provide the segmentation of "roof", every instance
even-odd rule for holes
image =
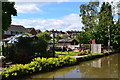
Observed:
[[[57,42],[61,43],[64,42],[69,42],[67,43],[74,41],[76,39],[61,39]]]
[[[8,43],[11,43],[18,42],[18,38],[21,37],[29,37],[33,38],[37,36],[33,35],[30,36],[26,34],[17,34],[19,35],[12,36],[8,41]]]
[[[42,31],[41,30],[37,29],[39,30],[34,30],[38,33]]]
[[[35,28],[26,28],[27,31],[30,32]]]
[[[7,29],[10,31],[23,32],[28,32],[24,26],[20,25],[12,25]]]

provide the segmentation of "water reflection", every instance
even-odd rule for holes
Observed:
[[[35,78],[53,78],[51,79],[56,78],[118,78],[118,72],[119,74],[118,70],[119,72],[118,67],[119,69],[118,64],[118,58],[120,55],[120,54],[115,54],[111,55],[101,58],[89,61],[83,62],[82,62],[78,65],[73,66],[69,67],[62,68],[54,71],[52,72],[42,73],[30,76],[29,77],[30,78],[34,79]],[[28,76],[27,78],[28,79]]]
[[[80,70],[80,73],[82,73],[82,78],[118,78],[118,54],[113,54],[115,55],[112,55],[102,58],[91,61],[85,62],[79,65],[79,66],[76,68]]]

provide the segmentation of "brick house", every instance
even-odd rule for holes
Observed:
[[[33,28],[26,28],[26,29],[28,32],[29,33],[33,35],[36,35],[37,33],[35,29]]]

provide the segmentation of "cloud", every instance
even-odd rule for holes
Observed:
[[[79,14],[69,14],[69,15],[62,17],[58,19],[21,19],[13,18],[12,20],[12,24],[18,25],[22,25],[27,28],[30,27],[34,27],[36,29],[41,29],[42,31],[47,30],[55,29],[56,30],[64,30],[62,31],[71,30],[81,30],[81,29],[83,25],[81,22],[81,17],[79,17]]]
[[[42,10],[36,6],[38,5],[34,3],[16,3],[15,5],[15,9],[16,8],[18,13],[33,13],[42,12]]]

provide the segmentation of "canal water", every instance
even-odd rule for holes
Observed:
[[[34,79],[35,80],[35,79],[50,78],[48,79],[60,78],[64,79],[69,78],[119,78],[119,69],[120,71],[119,66],[120,62],[118,58],[120,57],[120,54],[114,54],[104,57],[88,61],[82,62],[81,62],[77,65],[72,66],[68,67],[63,67],[65,68],[58,69],[54,71],[44,73],[40,73],[28,76],[22,78],[26,79],[30,79],[30,80]]]

